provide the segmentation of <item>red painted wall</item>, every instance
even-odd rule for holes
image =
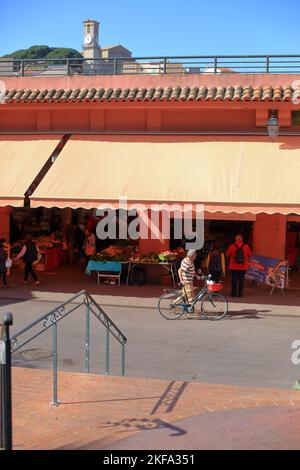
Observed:
[[[266,214],[257,214],[256,221],[254,224],[253,233],[253,252],[259,255],[276,258],[285,259],[286,233],[286,216],[279,214],[268,215]]]

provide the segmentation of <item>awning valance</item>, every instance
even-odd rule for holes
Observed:
[[[56,161],[32,196],[32,207],[96,207],[104,202],[117,203],[120,197],[124,196],[131,202],[203,203],[207,212],[218,212],[257,213],[261,212],[300,213],[300,148],[287,149],[278,142],[230,142],[232,141],[177,143],[122,142],[111,142],[79,140],[78,138],[69,140]]]
[[[8,205],[19,207],[23,206],[25,193],[33,182],[42,168],[53,152],[59,141],[59,137],[55,136],[51,137],[21,136],[6,136],[2,135],[0,138],[0,206],[4,207]]]

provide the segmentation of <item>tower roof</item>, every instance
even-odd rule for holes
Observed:
[[[90,22],[100,24],[98,21],[90,19],[86,19],[88,20],[84,20],[83,23],[92,23]]]

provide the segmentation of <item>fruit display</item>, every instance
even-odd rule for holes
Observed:
[[[134,247],[126,245],[124,246],[116,245],[112,245],[107,248],[96,254],[92,259],[96,261],[115,261],[124,262],[128,261],[131,256],[132,256],[133,248]]]
[[[177,257],[177,254],[173,252],[169,251],[164,251],[158,255],[160,261],[175,261]]]
[[[58,239],[54,239],[50,236],[45,236],[38,238],[34,239],[34,240],[38,247],[41,252],[44,252],[48,250],[53,248],[62,246],[62,241]],[[15,254],[16,255],[20,253],[24,244],[24,241],[20,241],[15,243],[11,246],[11,254]]]
[[[136,252],[130,259],[131,262],[144,262],[157,263],[159,262],[159,258],[157,254],[153,253],[146,254],[142,254],[138,252]]]
[[[177,259],[177,254],[173,252],[169,251],[164,252],[159,254],[155,253],[144,254],[139,252],[131,246],[122,246],[118,245],[112,245],[105,249],[95,255],[92,259],[96,261],[109,261],[145,263],[156,263],[174,261]]]

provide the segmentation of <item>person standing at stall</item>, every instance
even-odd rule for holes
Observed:
[[[84,243],[84,252],[87,263],[89,263],[88,262],[92,256],[94,256],[96,252],[96,238],[94,234],[88,230],[86,230],[85,235],[86,233],[86,237]]]
[[[21,282],[26,285],[28,282],[29,273],[31,275],[34,281],[33,285],[36,286],[41,285],[34,270],[33,265],[39,258],[39,250],[36,244],[33,240],[31,234],[26,235],[26,236],[24,245],[20,253],[17,255],[16,260],[22,258],[25,264],[24,275],[24,280]]]
[[[217,283],[220,281],[221,276],[225,276],[225,256],[218,245],[216,243],[212,248],[209,253],[206,261],[206,265],[208,272],[212,277],[212,280]]]
[[[243,297],[244,285],[244,278],[247,271],[249,267],[249,259],[252,255],[252,253],[249,246],[243,242],[243,238],[240,234],[235,237],[235,243],[231,244],[227,250],[226,255],[229,259],[229,268],[231,272],[232,281],[231,286],[231,297]]]

